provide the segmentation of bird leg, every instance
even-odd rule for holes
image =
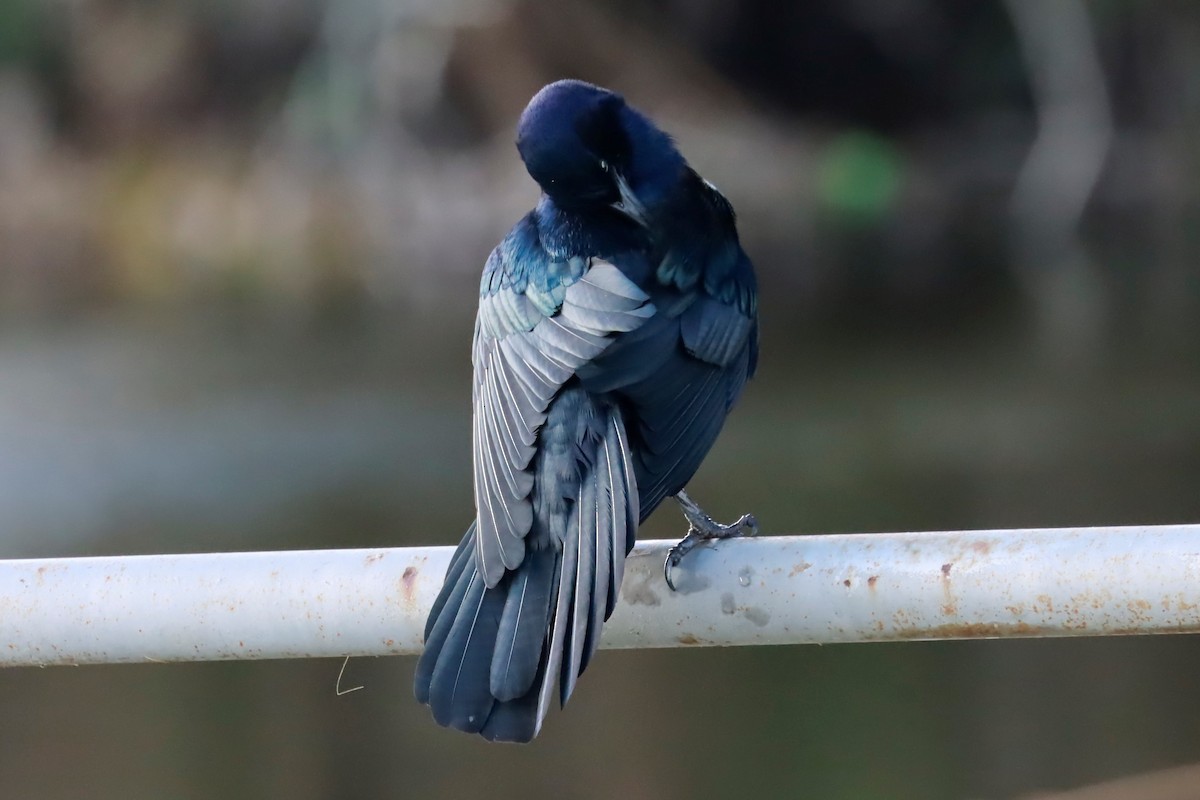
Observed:
[[[664,563],[664,577],[668,587],[673,591],[677,590],[671,578],[671,571],[680,564],[685,555],[703,542],[756,535],[758,531],[757,522],[753,515],[747,513],[730,525],[724,525],[717,522],[689,497],[686,492],[681,490],[676,496],[682,511],[689,524],[689,528],[685,537],[670,549]]]

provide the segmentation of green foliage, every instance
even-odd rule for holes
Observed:
[[[890,212],[901,186],[903,168],[902,157],[888,139],[869,131],[859,129],[847,131],[834,139],[824,152],[818,175],[818,195],[823,205],[839,215],[861,223],[875,222]]]
[[[38,48],[42,42],[43,16],[41,8],[34,0],[0,0],[0,65],[15,63],[27,63],[35,60],[38,55]]]

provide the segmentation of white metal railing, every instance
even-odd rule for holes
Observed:
[[[670,541],[640,543],[628,560],[620,603],[604,634],[603,647],[633,648],[937,639],[1180,633],[1200,632],[1200,525],[768,537],[700,546],[673,573],[678,592],[667,589],[661,567]],[[423,623],[453,549],[448,546],[365,550],[296,551],[0,561],[0,662],[2,666],[405,654],[420,652]]]

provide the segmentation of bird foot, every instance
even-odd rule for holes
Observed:
[[[671,574],[673,569],[679,565],[688,553],[703,542],[734,538],[739,538],[756,535],[758,531],[757,520],[752,514],[745,514],[732,524],[726,525],[717,522],[687,496],[685,492],[680,492],[677,497],[685,517],[689,523],[689,529],[685,537],[670,549],[664,563],[664,580],[672,591],[676,590]]]

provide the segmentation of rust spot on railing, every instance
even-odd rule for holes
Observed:
[[[410,608],[416,608],[418,601],[416,586],[420,571],[415,567],[410,565],[403,571],[400,581],[400,585],[403,598],[405,605]]]
[[[1015,637],[1045,635],[1054,630],[1021,622],[1013,623],[950,623],[922,628],[901,628],[894,632],[895,637],[901,639],[961,639]]]

